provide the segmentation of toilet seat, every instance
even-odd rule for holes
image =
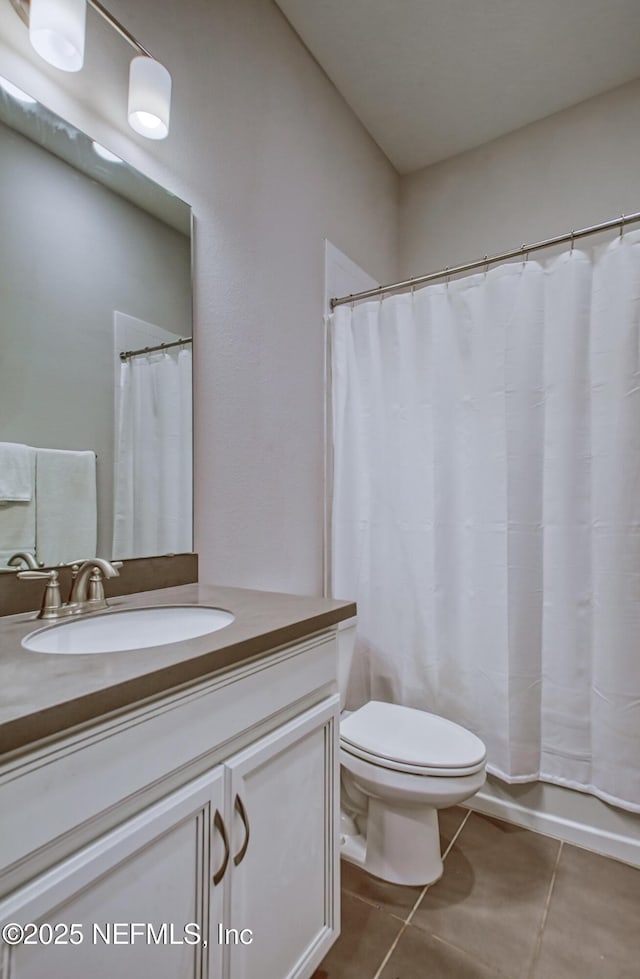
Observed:
[[[426,776],[457,777],[475,774],[484,767],[486,756],[485,746],[479,738],[459,725],[446,719],[424,711],[399,705],[371,701],[342,720],[340,727],[340,742],[342,750],[373,765],[397,771]]]

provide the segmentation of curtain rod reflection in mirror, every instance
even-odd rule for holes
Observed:
[[[151,56],[149,52],[98,0],[9,0],[21,19],[28,27],[32,46],[43,59],[60,70],[75,72],[81,70],[84,60],[86,9],[87,3],[121,36],[138,52],[130,64],[128,106],[129,125],[138,133],[150,139],[163,139],[168,135],[171,97],[171,76],[166,68]]]
[[[187,344],[192,342],[192,337],[188,337],[186,338],[180,338],[173,342],[163,343],[153,346],[149,346],[135,350],[121,351],[119,355],[121,360],[124,361],[134,356],[145,354],[162,350],[166,350],[170,348]]]

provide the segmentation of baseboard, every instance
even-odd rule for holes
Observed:
[[[630,822],[637,822],[636,831],[628,834],[615,832],[577,820],[568,818],[564,815],[548,810],[544,811],[526,806],[506,798],[493,795],[490,787],[480,791],[463,805],[468,808],[564,841],[621,861],[636,867],[640,867],[640,817],[628,814]]]

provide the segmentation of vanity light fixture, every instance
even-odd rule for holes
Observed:
[[[168,135],[171,97],[171,77],[167,69],[151,55],[123,25],[97,0],[9,0],[28,27],[32,46],[47,62],[62,70],[73,72],[81,70],[84,58],[86,8],[88,4],[118,33],[136,50],[137,54],[131,62],[129,78],[128,119],[131,126],[136,132],[150,139],[163,139]]]
[[[84,59],[86,16],[86,0],[30,0],[29,19],[29,35],[32,46],[43,59],[60,70],[71,72],[79,71],[82,67]]]
[[[131,127],[140,134],[152,139],[162,139],[167,136],[169,129],[169,114],[171,90],[171,77],[167,69],[159,62],[144,55],[139,55],[131,60],[129,78],[128,119]]]

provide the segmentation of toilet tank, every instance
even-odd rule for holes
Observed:
[[[344,709],[349,678],[355,645],[357,621],[355,617],[339,623],[337,634],[338,660],[338,685],[340,696],[340,711]]]

